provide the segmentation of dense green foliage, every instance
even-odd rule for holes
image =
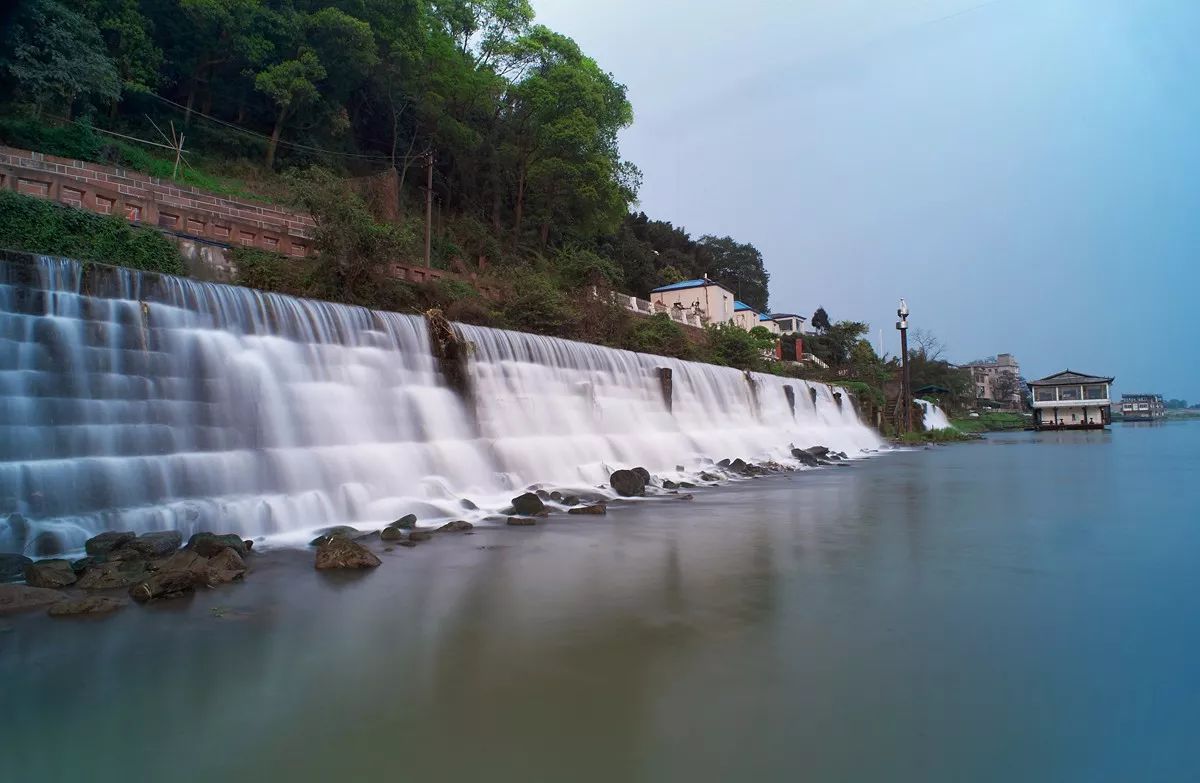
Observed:
[[[643,297],[656,285],[707,273],[761,311],[768,304],[768,277],[756,248],[728,237],[692,238],[672,225],[629,213],[641,181],[638,169],[620,156],[616,134],[634,118],[624,87],[568,38],[536,23],[528,0],[369,0],[331,5],[313,0],[20,0],[4,21],[0,53],[0,134],[0,141],[170,176],[174,157],[92,131],[91,127],[159,140],[151,120],[166,129],[170,121],[185,134],[188,159],[179,179],[216,192],[283,197],[289,183],[274,181],[273,171],[320,164],[344,177],[395,169],[399,195],[391,214],[420,214],[427,159],[431,160],[436,218],[433,254],[438,263],[538,268],[538,259],[588,258],[614,288]],[[90,123],[75,131],[48,125],[65,119]],[[34,133],[12,118],[35,118],[46,130]],[[420,259],[422,248],[408,244],[409,261]]]
[[[134,227],[117,217],[103,217],[36,198],[0,190],[0,248],[20,250],[42,254],[59,255],[86,261],[114,263],[136,269],[182,275],[184,269],[182,259],[175,245],[155,230]]]

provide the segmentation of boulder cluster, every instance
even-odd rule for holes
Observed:
[[[254,544],[234,534],[195,533],[184,545],[180,531],[169,530],[138,534],[108,530],[85,542],[85,557],[72,561],[56,558],[35,561],[16,555],[4,555],[0,560],[5,581],[15,578],[18,565],[25,584],[0,584],[0,614],[44,607],[52,617],[109,614],[127,605],[119,590],[138,603],[149,603],[181,597],[199,588],[211,588],[242,580],[248,570],[246,560]]]
[[[642,467],[612,471],[609,478],[609,485],[619,497],[638,497],[650,494],[660,494],[664,491],[674,493],[681,489],[695,488],[696,484],[655,477]],[[736,478],[760,476],[791,471],[793,467],[773,461],[753,463],[741,458],[726,458],[699,472],[697,478],[709,485]],[[791,451],[792,457],[804,467],[819,467],[831,465],[847,465],[847,455],[824,446],[813,446],[803,450],[792,446]],[[676,466],[677,472],[683,472],[683,466]]]

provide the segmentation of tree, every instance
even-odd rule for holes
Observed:
[[[76,101],[114,100],[120,95],[120,82],[115,64],[107,55],[103,39],[94,21],[53,0],[30,0],[18,8],[3,38],[3,58],[0,62],[0,71],[6,72],[22,95],[32,101],[39,116],[47,107],[54,106],[70,118]]]
[[[769,273],[765,270],[761,252],[750,243],[740,243],[729,237],[717,237],[705,234],[699,241],[702,257],[708,260],[707,272],[710,278],[719,282],[735,292],[738,298],[759,312],[768,312],[768,301]]]
[[[819,306],[811,318],[810,325],[819,332],[824,332],[829,329],[831,325],[829,317],[824,308]]]
[[[919,353],[928,361],[938,361],[944,352],[945,347],[943,342],[929,330],[921,328],[914,328],[909,334],[910,354]]]
[[[832,367],[842,367],[848,364],[852,352],[862,336],[868,332],[869,327],[862,322],[841,321],[829,326],[822,334],[805,336],[804,341],[808,351]]]
[[[774,347],[776,337],[763,327],[756,327],[749,332],[731,323],[706,325],[705,332],[707,347],[707,359],[713,363],[749,370],[759,369],[764,363],[764,352]]]
[[[266,164],[268,168],[273,167],[277,146],[283,126],[291,113],[316,99],[319,95],[317,82],[325,77],[326,71],[313,51],[305,49],[296,58],[277,63],[260,72],[255,79],[255,87],[273,100],[276,106],[276,118],[266,154]]]

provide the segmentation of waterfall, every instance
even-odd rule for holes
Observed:
[[[221,530],[291,542],[326,524],[381,526],[408,512],[426,519],[484,519],[533,482],[596,491],[614,468],[642,465],[658,475],[684,477],[724,457],[790,462],[790,447],[819,444],[855,455],[879,446],[879,440],[827,386],[755,374],[756,394],[741,371],[514,332],[470,326],[457,327],[471,348],[469,362],[470,404],[443,383],[422,318],[184,279],[51,258],[14,256],[0,263],[0,551],[18,548],[37,555],[48,539],[71,550],[100,530]],[[660,367],[673,370],[673,406],[667,408],[659,376]]]
[[[954,429],[944,411],[934,403],[923,399],[916,399],[915,402],[922,407],[924,414],[923,418],[925,430],[929,431],[943,429]]]

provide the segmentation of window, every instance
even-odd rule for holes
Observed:
[[[1090,385],[1085,388],[1085,393],[1086,399],[1093,400],[1107,399],[1107,387],[1103,384],[1096,384],[1094,385]]]
[[[1055,387],[1036,387],[1036,392],[1035,397],[1036,401],[1056,401]]]
[[[1059,399],[1061,400],[1076,401],[1081,399],[1081,387],[1075,386],[1064,386],[1059,388]]]

